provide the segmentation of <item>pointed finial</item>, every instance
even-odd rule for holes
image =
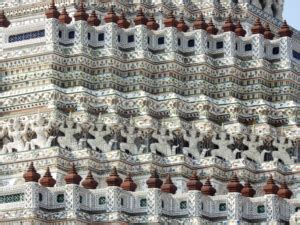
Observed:
[[[118,19],[118,16],[116,16],[115,12],[112,5],[111,6],[108,11],[104,18],[106,24],[107,23],[117,23]]]
[[[118,174],[116,167],[113,167],[110,174],[106,179],[106,182],[108,186],[115,186],[120,187],[120,186],[122,182],[122,180]]]
[[[149,189],[150,188],[161,188],[163,182],[162,181],[159,177],[159,176],[156,169],[155,169],[151,171],[151,175],[146,182]]]
[[[177,25],[177,30],[181,32],[185,32],[188,31],[189,27],[186,25],[184,20],[183,15],[182,15]]]
[[[52,176],[50,170],[50,169],[48,166],[44,175],[40,180],[39,182],[42,186],[47,187],[54,187],[56,183],[56,181]]]
[[[52,0],[50,4],[50,6],[46,12],[45,14],[47,18],[48,19],[53,18],[58,19],[60,14],[58,11],[56,5],[55,7],[55,2],[56,1]]]
[[[90,26],[99,26],[101,22],[97,15],[96,14],[95,10],[94,9],[88,18],[87,21]]]
[[[81,184],[84,188],[89,189],[96,189],[98,185],[98,184],[97,180],[96,182],[93,176],[91,171],[89,170],[87,175],[85,179],[83,180]]]
[[[278,32],[279,36],[282,37],[292,37],[293,33],[293,32],[288,25],[286,20],[285,19],[281,27]]]
[[[135,18],[134,17],[134,21],[135,25],[146,25],[148,21],[148,20],[145,16],[142,8],[140,7]]]
[[[72,165],[68,172],[68,173],[64,178],[64,179],[67,185],[68,184],[75,184],[79,185],[81,180],[82,180],[81,176],[79,175],[78,174],[74,163],[72,163]]]
[[[239,20],[235,28],[235,33],[237,36],[244,37],[246,34],[246,32],[242,26],[240,20]]]
[[[202,186],[201,191],[203,194],[211,196],[214,196],[216,192],[215,188],[211,185],[210,178],[208,177],[204,185]]]
[[[284,181],[281,185],[277,193],[278,196],[282,198],[290,199],[293,194],[293,193],[288,187],[286,182]]]
[[[135,192],[134,191],[136,190],[137,186],[138,185],[134,182],[130,173],[128,173],[121,185],[121,188],[127,191]]]
[[[33,163],[32,161],[29,166],[27,171],[24,173],[23,177],[25,180],[25,182],[38,182],[40,178],[40,174],[37,173]]]
[[[271,174],[267,181],[267,183],[263,188],[263,189],[266,195],[267,194],[277,194],[277,193],[279,189],[277,185],[276,185],[272,175]]]
[[[235,28],[236,28],[232,20],[231,14],[229,14],[229,15],[225,21],[225,22],[222,28],[224,32],[235,32]]]
[[[67,7],[63,6],[62,11],[60,14],[59,19],[60,22],[66,24],[70,24],[72,20],[72,19],[67,12],[66,8]]]
[[[197,191],[201,191],[201,189],[203,185],[200,181],[198,176],[197,175],[197,171],[193,171],[192,175],[187,183],[187,187],[189,191],[195,190]]]
[[[254,196],[256,192],[252,187],[249,180],[247,180],[244,185],[244,186],[241,191],[241,194],[245,197],[254,197]]]
[[[253,35],[254,34],[264,34],[264,30],[265,30],[261,23],[260,19],[258,16],[255,22],[255,23],[251,29]]]
[[[209,21],[208,25],[206,29],[207,33],[212,35],[216,35],[218,32],[218,30],[215,26],[212,20],[212,17]]]
[[[87,20],[89,16],[86,12],[85,9],[84,5],[83,0],[81,0],[78,8],[77,9],[77,10],[74,15],[75,21],[87,21]]]
[[[194,23],[194,29],[197,30],[197,29],[206,30],[207,26],[208,26],[207,23],[206,23],[203,15],[202,12],[201,12],[199,16],[200,17],[197,17]]]
[[[167,16],[167,17],[164,21],[165,28],[166,27],[177,27],[178,22],[173,14],[173,11],[170,11],[168,15]]]
[[[121,14],[117,22],[118,26],[121,28],[127,29],[129,27],[130,23],[127,21],[124,11],[122,10]]]
[[[148,26],[146,27],[150,30],[157,30],[159,27],[159,25],[156,21],[154,17],[154,14],[151,14],[151,15],[146,25]]]
[[[229,192],[236,192],[240,193],[243,188],[243,186],[240,182],[238,178],[236,173],[234,173],[234,174],[230,179],[227,185],[227,188]]]
[[[168,193],[175,194],[177,190],[177,188],[174,184],[171,178],[171,176],[172,175],[168,174],[164,182],[161,187],[162,192]]]
[[[274,36],[275,36],[271,31],[271,30],[268,22],[265,27],[264,36],[265,39],[273,40]]]

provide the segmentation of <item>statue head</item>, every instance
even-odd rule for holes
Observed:
[[[15,118],[13,125],[13,127],[15,131],[20,130],[21,126],[21,123],[20,118]]]
[[[39,126],[43,126],[45,122],[45,118],[40,114],[39,113],[37,117],[36,124]]]
[[[102,131],[104,127],[104,123],[99,122],[98,121],[95,125],[98,131]]]

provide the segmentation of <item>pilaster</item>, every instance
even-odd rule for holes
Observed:
[[[80,20],[75,22],[75,38],[74,45],[76,53],[78,53],[85,52],[88,46],[88,24],[87,22],[83,20]]]
[[[54,18],[51,18],[46,20],[45,32],[46,40],[46,44],[48,48],[51,51],[56,51],[59,45],[59,20]]]
[[[161,190],[157,188],[152,188],[147,190],[147,206],[148,222],[151,223],[159,223],[160,221],[160,217],[162,213],[161,200]]]
[[[137,25],[139,26],[135,26],[135,49],[138,58],[143,58],[144,55],[148,48],[148,43],[147,38],[148,40],[148,34],[147,36],[148,31],[147,27],[144,25]]]
[[[270,195],[265,195],[265,200],[266,214],[268,225],[280,225],[280,221],[279,206],[278,198],[277,196],[273,194],[268,194]]]
[[[264,38],[262,34],[256,34],[252,35],[252,55],[253,59],[263,59],[264,57]]]
[[[113,55],[115,50],[118,48],[118,28],[117,24],[113,23],[108,23],[106,24],[105,25],[104,31],[105,43],[105,48],[108,54],[109,55]]]
[[[198,191],[192,190],[194,191],[188,191],[188,203],[187,201],[189,217],[190,224],[197,225],[204,224],[201,222],[203,222],[201,218],[202,213],[202,209],[201,204],[202,204],[201,193],[202,192]]]
[[[236,192],[231,192],[233,193],[228,193],[227,198],[227,216],[228,224],[231,225],[236,225],[241,224],[242,218],[242,199],[241,194]]]
[[[280,51],[280,64],[282,68],[288,69],[292,67],[292,56],[293,58],[292,51],[292,39],[289,37],[284,37],[280,38],[280,43],[279,47]]]
[[[111,221],[118,221],[120,218],[119,213],[121,210],[121,200],[120,196],[121,192],[121,188],[112,186],[106,188],[106,209],[107,213],[110,213],[109,217]]]
[[[177,29],[174,27],[166,27],[165,30],[165,43],[166,49],[165,47],[165,52],[167,52],[170,56],[169,60],[171,60],[175,58],[175,55],[178,49],[177,36]]]
[[[229,64],[233,64],[234,62],[234,58],[233,58],[236,54],[236,36],[234,32],[225,32],[224,35],[224,56],[229,59],[227,59]]]
[[[69,219],[73,219],[77,218],[77,216],[79,209],[79,203],[80,205],[79,198],[79,186],[75,184],[68,184],[66,185],[65,194],[65,201],[67,217]]]
[[[39,208],[39,189],[40,187],[38,183],[34,182],[26,182],[25,185],[25,190],[24,195],[25,205],[26,217],[30,217],[31,218],[36,216]]]

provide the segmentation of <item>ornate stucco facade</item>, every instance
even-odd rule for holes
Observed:
[[[196,1],[182,0],[141,0],[123,1],[87,0],[83,3],[75,0],[42,1],[38,0],[1,0],[0,20],[0,224],[104,224],[108,223],[129,224],[277,224],[300,224],[300,183],[299,126],[300,32],[282,22],[283,0],[200,0]]]

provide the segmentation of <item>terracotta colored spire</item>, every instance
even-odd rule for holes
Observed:
[[[293,33],[293,32],[288,25],[286,20],[284,20],[284,21],[280,29],[279,29],[278,33],[280,36],[281,37],[292,37]]]
[[[275,36],[271,31],[269,24],[267,23],[265,27],[264,36],[265,40],[266,39],[272,40],[274,37]]]
[[[25,180],[25,182],[38,182],[40,178],[40,174],[37,173],[35,168],[33,164],[33,162],[31,162],[29,166],[27,171],[24,173],[23,177]]]
[[[94,9],[88,18],[87,21],[89,25],[94,26],[99,26],[101,22],[97,15],[96,14],[95,10]]]
[[[277,185],[275,183],[273,179],[272,175],[268,178],[267,183],[263,188],[263,189],[266,195],[267,194],[277,194],[277,193],[279,189]]]
[[[235,28],[235,32],[237,36],[239,36],[244,37],[246,34],[246,32],[242,26],[239,20]]]
[[[68,173],[64,178],[64,179],[66,182],[66,184],[75,184],[79,185],[81,180],[82,180],[81,176],[79,175],[78,174],[76,170],[75,164],[73,163],[71,168],[69,169]]]
[[[55,0],[52,0],[50,4],[50,6],[46,12],[45,14],[48,19],[50,18],[54,18],[58,19],[60,14],[55,5]]]
[[[106,182],[108,186],[115,186],[120,187],[121,183],[122,183],[122,179],[119,177],[116,167],[113,167],[111,171],[109,176],[106,178]]]
[[[4,10],[0,10],[0,27],[6,27],[4,28],[9,27],[10,23],[6,16],[5,15]]]
[[[151,30],[157,30],[159,27],[159,25],[156,21],[154,17],[154,14],[151,14],[151,15],[146,25],[147,25],[147,28]]]
[[[283,182],[280,187],[277,193],[278,196],[282,198],[285,198],[290,199],[293,194],[293,193],[288,187],[286,183],[287,182]]]
[[[206,30],[209,34],[216,35],[218,32],[218,30],[215,26],[211,18],[210,20],[206,29]]]
[[[187,183],[187,187],[189,191],[195,190],[200,191],[201,191],[201,189],[203,185],[200,181],[196,171],[193,171],[192,175]]]
[[[134,17],[134,21],[135,25],[146,25],[148,20],[145,16],[143,11],[142,8],[139,8],[139,9],[135,18]]]
[[[126,29],[128,28],[130,24],[127,20],[125,16],[125,15],[124,11],[122,11],[120,16],[117,22],[117,23],[120,28],[124,28]]]
[[[185,32],[188,31],[189,28],[185,23],[183,16],[182,15],[177,25],[177,30],[181,32]]]
[[[224,24],[222,28],[224,32],[235,32],[235,26],[232,20],[232,18],[230,14],[227,19],[226,19]]]
[[[47,167],[46,171],[43,177],[41,178],[39,182],[42,186],[47,187],[54,187],[56,183],[56,180],[52,177],[49,167]]]
[[[109,10],[105,16],[104,19],[106,24],[107,23],[117,23],[118,19],[118,17],[115,13],[112,5]]]
[[[78,8],[77,9],[77,10],[74,15],[75,21],[81,21],[79,20],[87,21],[87,20],[89,16],[86,12],[85,9],[84,5],[83,0],[81,0]]]
[[[166,27],[177,27],[178,22],[173,14],[173,11],[169,11],[171,12],[167,15],[167,17],[164,21],[165,28]]]
[[[177,188],[172,181],[171,176],[169,173],[166,178],[166,179],[161,187],[161,190],[164,192],[168,193],[175,194],[177,190]]]
[[[197,30],[197,29],[206,30],[207,26],[208,26],[206,22],[205,21],[203,14],[201,13],[199,17],[197,17],[194,23],[194,29]]]
[[[121,188],[127,191],[135,192],[134,191],[136,190],[137,186],[135,182],[134,182],[130,173],[128,173],[126,177],[122,183],[121,186]]]
[[[150,188],[161,188],[161,187],[163,183],[161,179],[160,179],[156,169],[155,169],[151,171],[151,175],[147,181],[146,182],[146,183],[149,189]]]
[[[94,178],[90,170],[89,170],[87,175],[85,179],[83,180],[81,184],[84,188],[89,189],[96,189],[98,185],[98,182],[94,180]]]
[[[260,19],[261,18],[257,17],[256,21],[253,27],[251,28],[252,34],[264,34],[264,30],[265,30],[262,24],[261,23]]]
[[[201,191],[203,194],[211,196],[215,196],[214,195],[216,192],[215,188],[211,185],[210,178],[207,178],[207,179],[204,185],[202,186]]]
[[[234,174],[230,179],[227,185],[227,188],[229,192],[236,192],[240,193],[243,187],[243,186],[239,181],[238,177],[237,176],[235,172]]]
[[[61,13],[59,17],[59,21],[62,23],[68,24],[71,23],[72,19],[68,14],[66,10],[66,7],[64,6]]]
[[[250,180],[247,180],[244,185],[244,186],[241,191],[241,194],[246,197],[254,197],[254,196],[256,192],[252,187],[249,181]]]

